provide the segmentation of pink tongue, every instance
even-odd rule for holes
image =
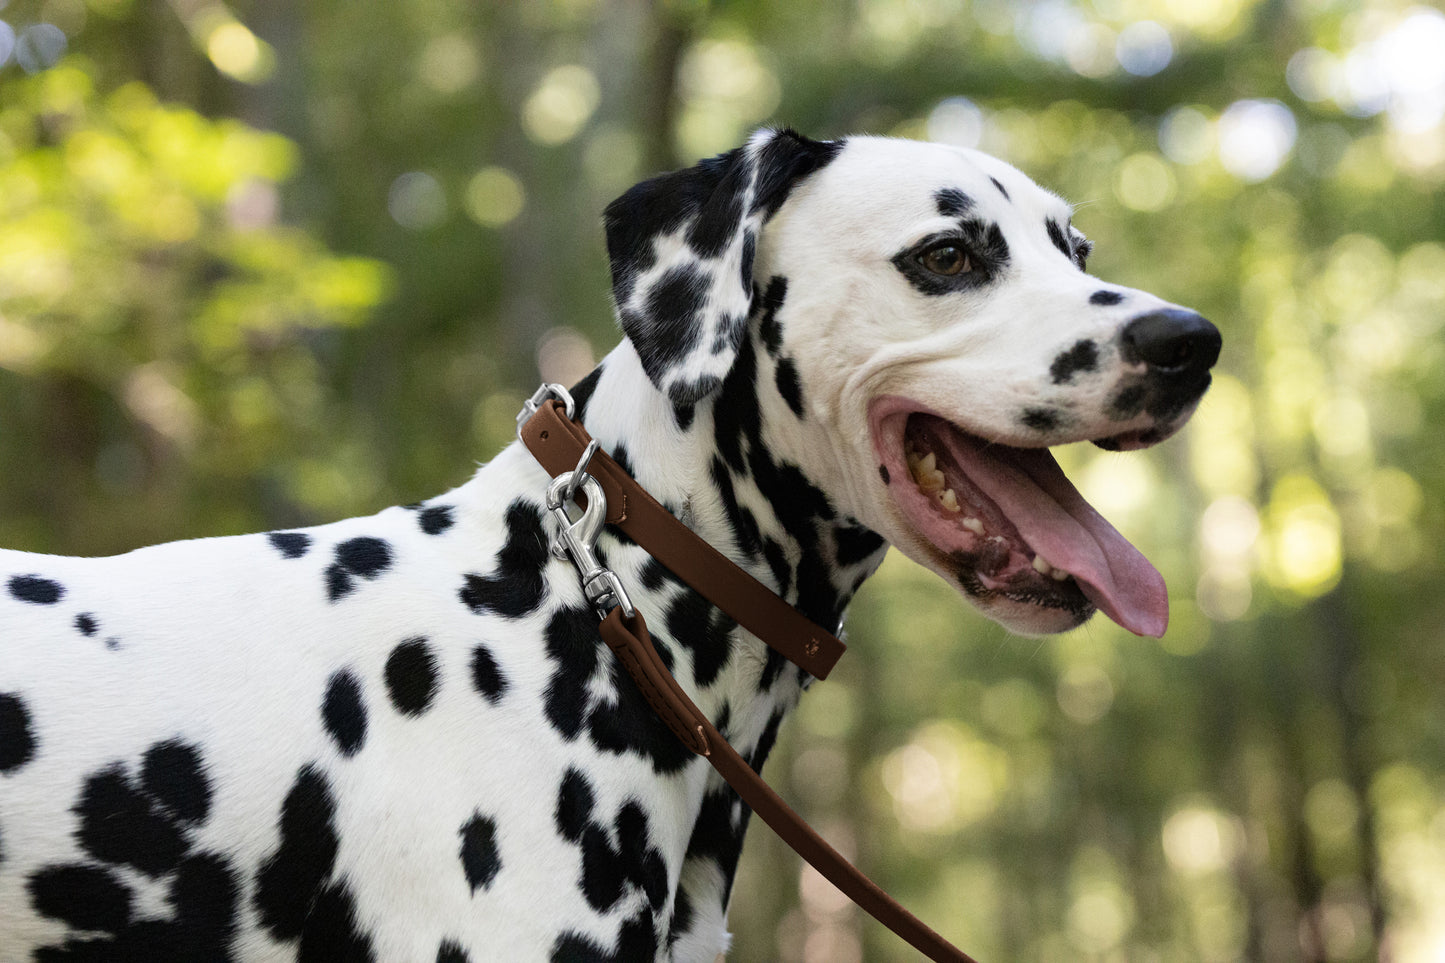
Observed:
[[[1072,574],[1085,594],[1105,615],[1135,634],[1160,637],[1168,623],[1168,600],[1164,579],[1148,560],[1081,496],[1046,449],[1020,449],[989,445],[952,432],[948,444],[972,481],[997,505],[1032,549],[1054,566]]]

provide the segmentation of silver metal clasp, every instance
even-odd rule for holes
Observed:
[[[569,558],[578,569],[584,593],[602,618],[614,607],[619,605],[627,618],[635,615],[633,604],[615,572],[602,565],[594,551],[597,539],[606,520],[607,502],[601,483],[584,469],[596,449],[595,441],[583,455],[576,469],[557,476],[549,485],[546,494],[546,506],[558,524],[558,541],[552,549],[554,555]],[[588,503],[575,521],[568,510],[569,503],[576,508],[574,497],[579,487]]]
[[[517,416],[517,433],[520,440],[522,427],[549,397],[554,397],[563,402],[567,419],[572,420],[575,414],[575,404],[571,395],[563,385],[555,383],[543,383],[524,404]]]

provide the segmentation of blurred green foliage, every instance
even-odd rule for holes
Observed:
[[[1059,452],[1076,482],[1166,573],[1173,623],[1158,643],[1128,636],[1102,620],[1055,640],[1017,640],[979,619],[950,589],[895,555],[866,587],[850,616],[851,656],[807,697],[767,769],[771,780],[888,889],[980,959],[1038,961],[1437,961],[1445,952],[1445,592],[1441,592],[1445,393],[1445,15],[1407,2],[1318,0],[858,0],[845,4],[748,0],[576,0],[467,6],[441,0],[135,4],[126,0],[19,0],[0,14],[0,237],[0,543],[43,551],[101,554],[157,540],[321,521],[439,492],[507,441],[519,399],[539,378],[574,380],[614,341],[598,212],[639,177],[737,144],[756,123],[785,122],[817,137],[865,130],[982,146],[1081,204],[1075,222],[1098,242],[1092,271],[1200,309],[1226,332],[1217,384],[1182,437],[1148,453]],[[904,960],[911,956],[758,829],[749,838],[732,913],[736,960]]]

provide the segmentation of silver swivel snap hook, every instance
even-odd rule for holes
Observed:
[[[569,558],[578,570],[584,593],[602,618],[615,606],[620,606],[627,617],[634,617],[635,609],[616,573],[601,564],[594,551],[597,539],[606,520],[607,500],[601,485],[594,476],[586,472],[586,466],[597,449],[597,444],[594,440],[587,448],[575,469],[555,477],[546,491],[546,507],[558,524],[557,542],[552,549],[554,555]],[[576,505],[575,496],[579,488],[588,502],[574,521],[567,504]]]

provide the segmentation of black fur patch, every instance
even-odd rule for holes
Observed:
[[[11,773],[33,759],[36,745],[29,712],[19,694],[0,693],[0,773]]]
[[[1089,302],[1095,305],[1108,306],[1118,304],[1124,300],[1124,295],[1120,292],[1107,289],[1101,289],[1094,292],[1089,298]]]
[[[971,211],[975,205],[973,199],[960,189],[954,188],[945,188],[935,192],[934,197],[938,213],[945,217],[962,217]]]
[[[375,578],[391,566],[392,552],[390,545],[383,539],[367,536],[349,539],[338,544],[335,549],[335,561],[326,570],[328,598],[333,603],[351,593],[355,587],[353,576],[357,576],[370,580]]]
[[[35,604],[55,604],[65,595],[65,589],[59,582],[36,575],[17,575],[10,578],[8,584],[9,593],[17,600]]]
[[[990,181],[1005,198],[1007,200],[1012,200],[1008,192],[1002,184],[996,178],[990,177]]]
[[[403,641],[394,648],[386,662],[384,676],[392,703],[400,713],[410,716],[419,716],[429,708],[439,685],[437,660],[426,640],[419,637]]]
[[[554,815],[559,835],[563,838],[574,843],[580,842],[582,835],[591,819],[595,803],[595,795],[591,784],[583,773],[575,768],[569,768],[564,776],[559,791]]]
[[[141,772],[141,785],[144,791],[165,810],[177,818],[192,823],[206,820],[211,802],[211,789],[205,776],[199,751],[193,746],[173,740],[153,745],[143,756]]]
[[[129,865],[152,877],[175,869],[187,848],[182,826],[171,814],[161,809],[154,798],[138,789],[127,776],[123,765],[117,763],[87,778],[75,810],[81,820],[76,836],[88,852],[104,862]]]
[[[339,670],[330,677],[322,706],[322,715],[325,728],[344,756],[352,756],[362,747],[367,727],[367,716],[361,696],[361,686],[354,674],[347,670]]]
[[[476,613],[491,611],[510,618],[516,618],[531,612],[541,603],[546,591],[543,570],[550,559],[543,530],[541,510],[537,505],[520,497],[508,506],[505,517],[507,538],[498,555],[497,570],[487,577],[469,573],[460,594],[461,600]]]
[[[782,341],[782,328],[776,315],[786,300],[788,281],[785,276],[778,275],[771,278],[759,305],[760,312],[759,335],[769,355],[776,357],[781,349]]]
[[[305,556],[312,543],[312,538],[308,534],[293,532],[271,532],[267,537],[271,545],[281,553],[284,558],[293,559]]]
[[[599,365],[572,387],[569,392],[574,400],[574,415],[577,421],[586,424],[586,411],[602,374],[602,366]]]
[[[429,535],[438,535],[449,529],[454,523],[452,506],[433,506],[422,510],[417,520],[423,532]]]
[[[657,951],[658,939],[652,916],[646,909],[639,909],[633,916],[622,923],[616,942],[616,949],[608,951],[586,936],[573,932],[562,933],[557,939],[549,959],[553,963],[627,963],[655,959]]]
[[[878,467],[879,474],[882,481],[886,485],[891,483],[891,478],[888,469],[885,464],[880,464]]]
[[[488,647],[478,643],[473,649],[471,667],[473,686],[489,703],[496,706],[507,690],[509,683]]]
[[[327,780],[315,766],[308,765],[301,768],[282,805],[279,820],[280,841],[277,850],[263,862],[256,875],[256,887],[253,899],[263,925],[277,940],[294,940],[308,928],[309,911],[332,874],[339,845],[334,825],[334,805]]]
[[[470,957],[459,943],[451,940],[443,940],[438,949],[436,963],[471,963]]]
[[[74,624],[77,630],[85,637],[93,637],[98,631],[98,623],[94,616],[90,613],[81,613],[76,616]]]
[[[1023,425],[1035,431],[1046,432],[1054,430],[1058,427],[1060,420],[1059,413],[1053,409],[1038,407],[1025,408],[1020,420]]]
[[[1072,260],[1073,256],[1073,250],[1068,238],[1060,224],[1052,218],[1045,218],[1046,231],[1051,242],[1059,251]]]
[[[731,653],[732,632],[738,624],[692,589],[684,589],[668,607],[664,630],[674,643],[690,650],[693,656],[693,671],[695,682],[702,687],[709,687],[715,682]]]
[[[778,391],[795,415],[801,419],[804,413],[801,382],[795,365],[791,358],[784,358],[778,360],[776,365],[775,380]]]
[[[459,830],[462,841],[460,857],[467,881],[473,894],[480,888],[485,889],[494,881],[502,866],[497,846],[495,821],[476,812]]]
[[[1082,338],[1066,351],[1059,354],[1051,364],[1050,371],[1053,384],[1069,384],[1077,372],[1091,372],[1096,370],[1098,362],[1098,348],[1094,341]]]
[[[1126,420],[1135,416],[1143,409],[1148,397],[1148,389],[1143,383],[1134,383],[1126,386],[1116,393],[1110,404],[1109,413],[1114,420]]]
[[[834,532],[837,551],[836,560],[840,566],[847,567],[861,563],[886,547],[884,538],[861,524],[836,527]]]
[[[78,930],[98,930],[114,932],[130,925],[132,893],[113,871],[102,867],[76,864],[46,866],[32,874],[26,882],[33,908],[41,915],[62,921]]]

